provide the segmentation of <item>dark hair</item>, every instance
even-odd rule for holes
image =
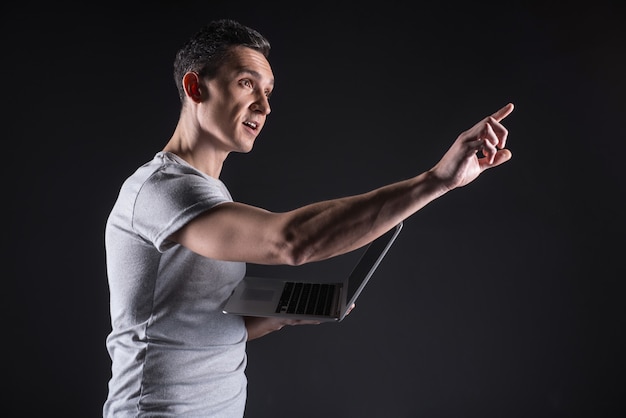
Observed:
[[[260,52],[267,58],[270,51],[270,43],[265,37],[255,30],[231,19],[221,19],[210,22],[190,38],[177,53],[174,63],[174,76],[175,82],[181,102],[183,102],[185,94],[182,84],[182,79],[185,73],[192,71],[196,72],[201,76],[213,77],[233,46],[244,46]]]

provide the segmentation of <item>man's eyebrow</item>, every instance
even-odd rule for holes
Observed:
[[[257,71],[245,68],[240,68],[238,71],[237,75],[249,74],[250,75],[257,79],[263,79],[262,75],[258,72]],[[273,78],[269,80],[270,85],[273,86],[274,84],[274,80]]]

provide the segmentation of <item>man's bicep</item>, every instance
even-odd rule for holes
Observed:
[[[287,262],[285,254],[286,245],[283,236],[283,229],[284,215],[273,213],[263,209],[235,202],[225,202],[202,213],[171,235],[170,239],[203,256],[216,259],[230,261],[239,261],[263,264],[283,264]]]

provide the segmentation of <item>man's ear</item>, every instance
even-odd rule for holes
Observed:
[[[197,103],[203,101],[205,97],[205,92],[203,87],[200,82],[200,76],[195,72],[187,72],[183,77],[183,87],[187,96],[192,100]]]

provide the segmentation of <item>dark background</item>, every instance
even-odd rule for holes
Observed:
[[[2,37],[5,143],[3,168],[9,232],[5,237],[8,291],[3,292],[4,331],[3,336],[3,407],[14,416],[99,417],[111,368],[104,341],[110,329],[103,243],[104,224],[122,181],[163,146],[176,126],[179,105],[170,69],[175,51],[200,26],[213,18],[232,17],[263,32],[274,45],[270,58],[277,80],[270,119],[250,155],[231,155],[221,176],[237,200],[280,211],[318,200],[361,192],[426,171],[435,164],[459,133],[510,101],[517,107],[506,120],[513,160],[482,175],[477,181],[434,202],[406,221],[404,230],[350,316],[340,324],[287,328],[249,344],[249,395],[246,417],[618,417],[626,412],[624,221],[625,205],[625,15],[619,3],[591,2],[577,6],[568,2],[439,3],[284,3],[205,1],[134,7],[126,5],[36,6],[17,2],[2,6]],[[343,267],[319,264],[325,275],[337,274]]]

